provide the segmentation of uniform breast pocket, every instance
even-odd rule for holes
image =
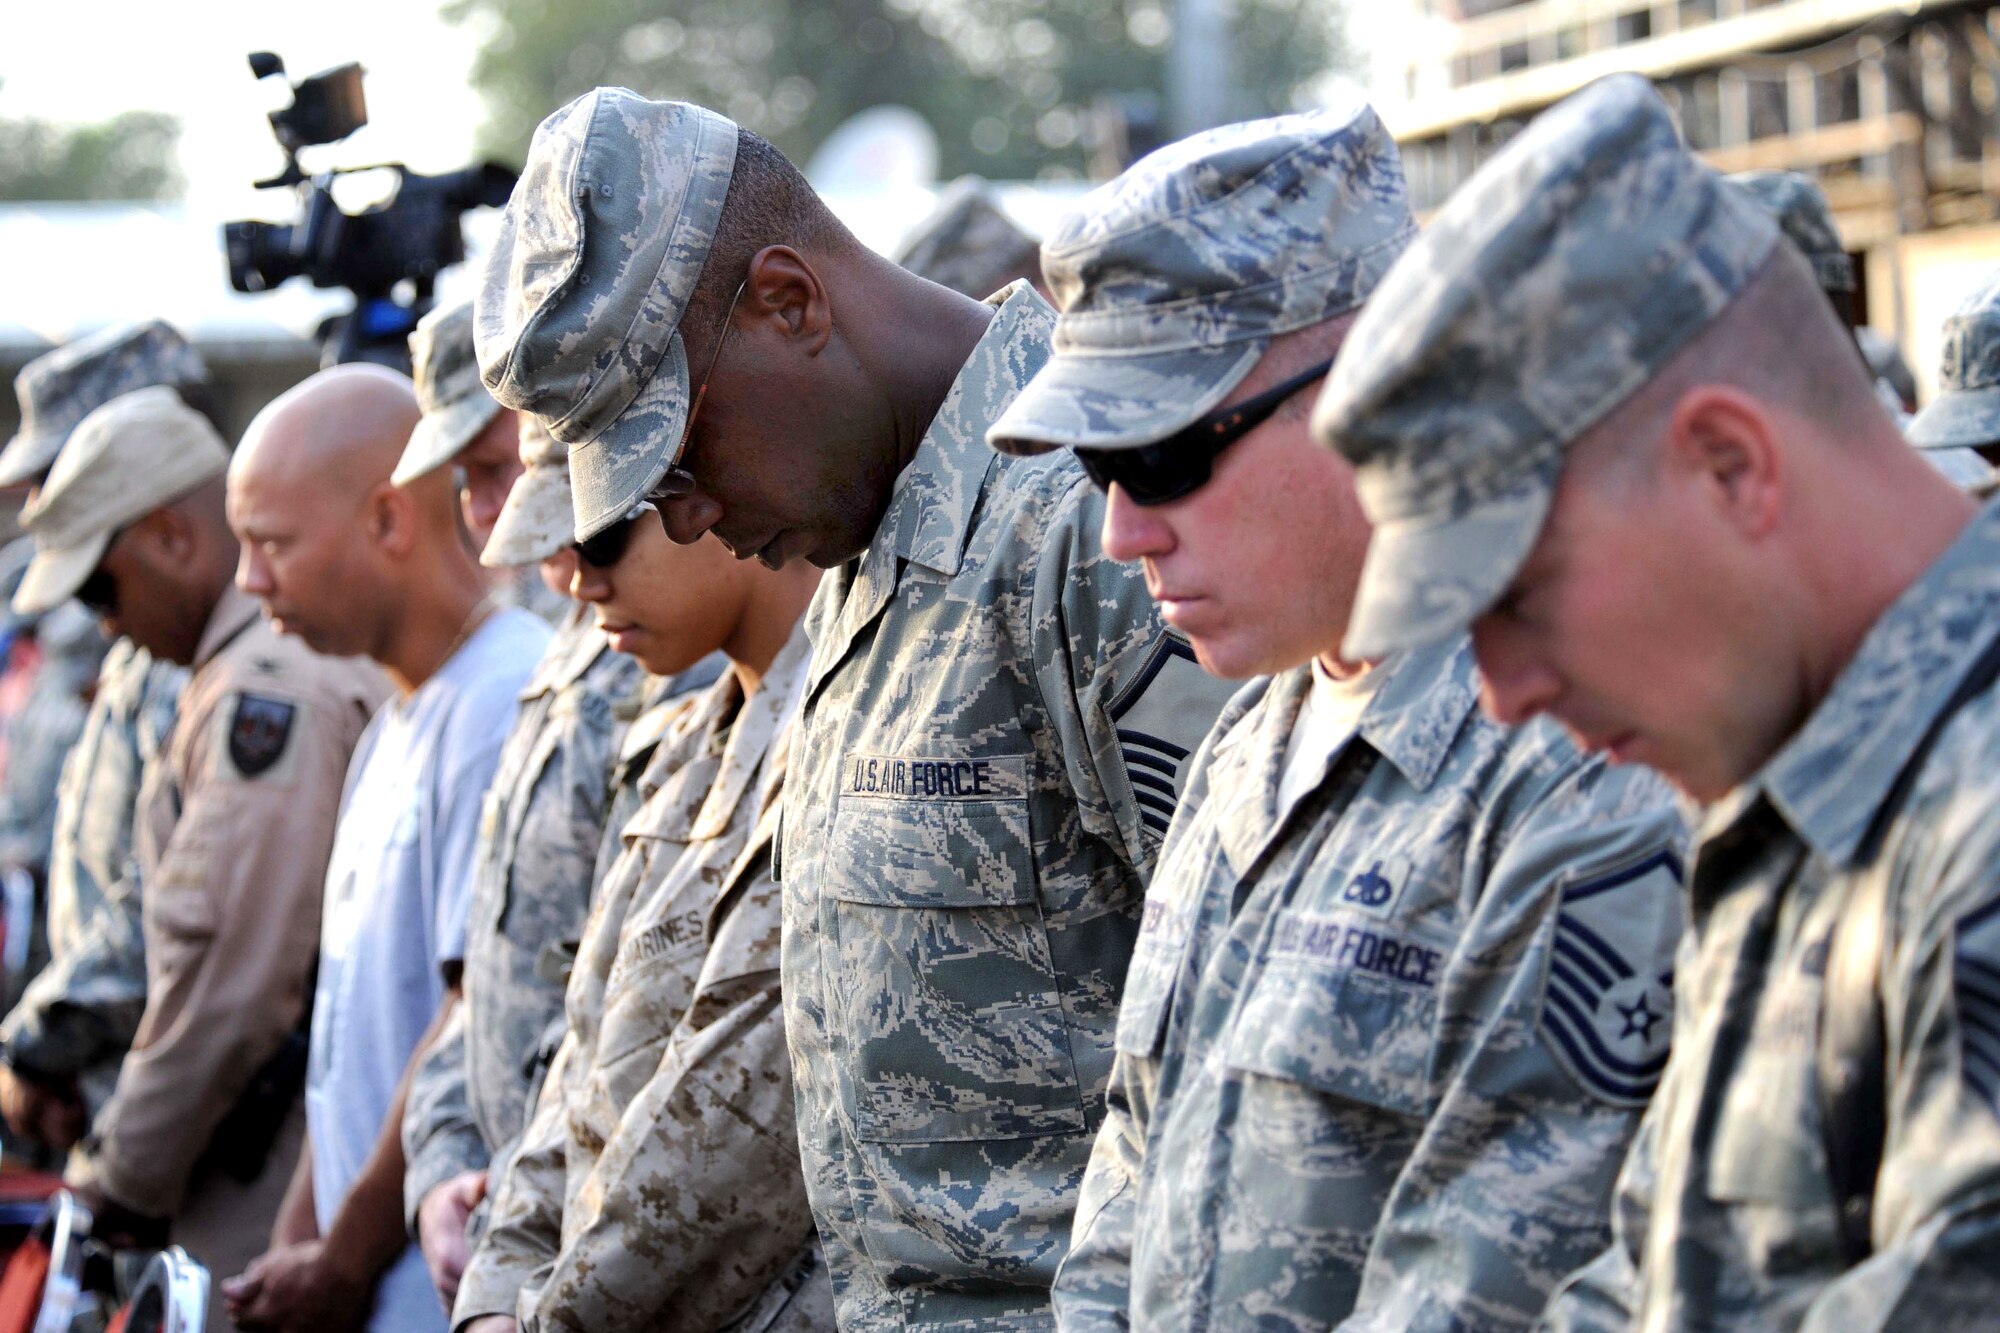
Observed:
[[[842,793],[826,861],[840,972],[831,985],[852,1073],[853,1121],[862,1140],[899,1143],[1005,1139],[1082,1131],[1085,1117],[1057,978],[1038,900],[1023,759],[981,761],[983,781],[961,774],[941,792],[934,775],[880,781],[886,795]]]
[[[1265,944],[1265,964],[1232,1024],[1224,1056],[1231,1068],[1277,1079],[1416,1119],[1428,1114],[1436,1038],[1437,994],[1448,946],[1357,915],[1286,911],[1277,918]]]

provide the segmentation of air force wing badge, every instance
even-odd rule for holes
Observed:
[[[1174,634],[1160,635],[1140,672],[1112,700],[1108,708],[1143,822],[1155,836],[1165,836],[1186,780],[1188,760],[1241,682],[1222,681],[1200,667],[1190,646]]]
[[[1642,1106],[1653,1094],[1667,1060],[1672,1028],[1672,960],[1683,923],[1682,866],[1670,852],[1661,851],[1565,888],[1557,921],[1540,1024],[1545,1041],[1556,1057],[1589,1092],[1613,1104]]]

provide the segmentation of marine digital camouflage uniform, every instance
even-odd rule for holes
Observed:
[[[49,965],[37,976],[0,1028],[7,1063],[20,1073],[52,1082],[74,1077],[91,1113],[110,1095],[120,1061],[137,1028],[145,1003],[145,965],[139,876],[131,860],[133,816],[144,771],[164,753],[187,672],[121,639],[107,653],[80,739],[63,766],[48,881]]]
[[[1105,502],[1071,457],[1002,458],[983,444],[984,431],[1046,358],[1050,310],[1024,283],[988,298],[997,311],[897,484],[867,553],[827,575],[806,617],[815,650],[787,791],[781,871],[785,894],[785,998],[808,1189],[836,1283],[842,1327],[1048,1327],[1048,1288],[1063,1252],[1112,1057],[1112,1030],[1149,870],[1172,809],[1180,768],[1228,694],[1160,623],[1139,571],[1105,558],[1097,543]]]
[[[527,1133],[495,1190],[491,1226],[468,1267],[453,1315],[456,1324],[486,1313],[516,1313],[524,1330],[831,1329],[831,1297],[799,1171],[777,966],[780,902],[769,859],[785,768],[785,730],[805,674],[808,644],[796,631],[748,702],[732,672],[680,714],[647,765],[645,805],[622,829],[623,850],[598,888],[566,997],[568,1027]]]
[[[523,1129],[535,1060],[562,1011],[562,948],[576,939],[590,902],[594,862],[605,831],[613,762],[645,678],[636,660],[612,651],[585,608],[574,607],[527,686],[485,799],[468,922],[460,1020],[426,1053],[411,1079],[404,1120],[406,1214],[413,1220],[425,1195],[452,1176],[482,1167]]]
[[[1295,719],[1312,684],[1309,666],[1248,687],[1232,702],[1201,752],[1153,883],[1120,1017],[1108,1115],[1085,1181],[1075,1240],[1057,1281],[1056,1306],[1063,1329],[1206,1328],[1441,1330],[1527,1328],[1556,1282],[1604,1244],[1613,1176],[1667,1056],[1684,827],[1664,786],[1649,774],[1584,760],[1551,724],[1511,731],[1477,716],[1477,679],[1468,646],[1460,640],[1385,662],[1358,728],[1308,795],[1286,811],[1275,800]]]
[[[1692,928],[1682,964],[1674,1057],[1620,1186],[1616,1244],[1551,1304],[1549,1330],[1747,1330],[1822,1333],[1990,1329],[2000,1307],[2000,924],[2000,804],[1991,761],[2000,741],[2000,692],[1989,685],[1948,721],[1905,795],[1897,785],[1949,697],[2000,637],[2000,505],[1990,504],[1955,544],[1879,621],[1805,725],[1754,778],[1706,813],[1692,873]],[[1827,1155],[1818,1056],[1831,928],[1869,880],[1888,879],[1879,983],[1887,1041],[1887,1135],[1872,1217],[1873,1256],[1853,1269],[1842,1260]]]

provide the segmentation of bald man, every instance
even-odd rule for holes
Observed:
[[[451,476],[443,470],[398,488],[390,476],[420,415],[409,380],[374,366],[343,366],[319,373],[274,402],[254,421],[229,470],[228,515],[240,544],[238,586],[259,599],[276,627],[323,653],[366,655],[383,667],[397,691],[363,735],[354,755],[327,873],[307,1087],[308,1147],[266,1253],[223,1289],[232,1315],[244,1329],[369,1329],[381,1333],[443,1333],[447,1322],[420,1254],[407,1240],[402,1211],[404,1163],[399,1132],[408,1070],[456,1004],[481,804],[522,689],[550,634],[532,613],[499,606],[457,531]]]

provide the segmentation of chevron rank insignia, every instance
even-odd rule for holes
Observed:
[[[1185,782],[1186,762],[1240,683],[1219,680],[1199,666],[1191,646],[1173,634],[1160,637],[1139,674],[1110,701],[1109,710],[1143,821],[1151,832],[1162,837],[1168,828]]]
[[[1542,1033],[1556,1057],[1589,1092],[1616,1105],[1642,1105],[1652,1096],[1666,1063],[1672,1030],[1672,956],[1683,922],[1681,864],[1670,852],[1663,851],[1568,887],[1563,893],[1540,1023]]]
[[[1966,1084],[1992,1108],[2000,1114],[2000,900],[1966,914],[1957,924],[1954,952],[1954,986],[1964,1074]]]

